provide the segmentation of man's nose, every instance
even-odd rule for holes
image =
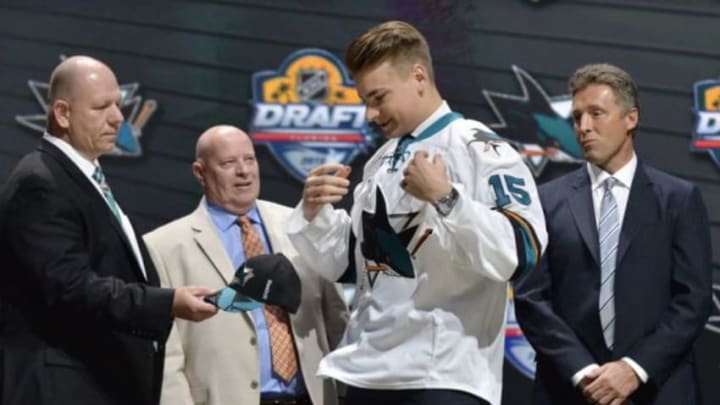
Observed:
[[[588,114],[583,114],[580,119],[580,131],[584,133],[586,133],[590,131],[592,127],[592,123],[591,118]]]
[[[117,126],[123,122],[124,118],[122,112],[120,108],[117,104],[113,104],[111,108],[109,119],[110,124],[114,126]]]
[[[235,166],[236,170],[236,174],[240,176],[244,176],[247,175],[248,171],[248,166],[241,158]]]
[[[377,123],[374,121],[378,118],[379,112],[377,108],[369,107],[370,106],[366,107],[366,111],[365,116],[366,114],[366,120],[371,123]]]

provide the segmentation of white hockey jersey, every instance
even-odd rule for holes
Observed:
[[[350,215],[327,204],[310,224],[303,218],[301,204],[295,210],[288,225],[288,233],[297,250],[317,271],[330,280],[355,278],[357,287],[351,318],[342,344],[322,360],[318,373],[357,387],[372,389],[445,389],[465,391],[495,404],[500,404],[504,345],[504,325],[507,297],[507,280],[535,266],[547,242],[545,223],[533,177],[516,151],[479,121],[456,119],[438,130],[438,123],[452,113],[444,101],[442,106],[412,133],[415,137],[404,152],[397,150],[399,138],[389,140],[366,162],[362,182],[354,189],[354,202]],[[432,205],[406,194],[400,186],[404,168],[418,150],[442,155],[451,181],[460,194],[457,203],[447,217],[442,217]]]

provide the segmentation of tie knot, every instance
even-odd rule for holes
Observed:
[[[105,177],[100,167],[96,167],[92,175],[92,178],[99,184],[103,184],[105,181]]]
[[[246,215],[240,215],[242,216],[238,216],[238,221],[240,225],[242,230],[245,231],[251,228],[252,228],[252,222],[250,218]]]
[[[617,185],[619,181],[614,177],[608,177],[604,182],[604,190],[607,191],[611,191],[614,186]]]
[[[242,242],[246,258],[250,258],[262,254],[266,254],[266,249],[257,230],[253,226],[250,219],[247,215],[238,216],[238,221],[240,225],[240,229],[242,234]]]

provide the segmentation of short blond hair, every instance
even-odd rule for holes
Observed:
[[[426,69],[431,81],[434,77],[429,46],[424,36],[414,26],[402,21],[388,21],[374,27],[354,40],[347,48],[345,54],[345,63],[350,72],[354,76],[359,72],[366,69],[375,67],[386,61],[399,65],[404,64],[421,63]]]

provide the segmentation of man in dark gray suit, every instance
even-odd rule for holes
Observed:
[[[539,188],[540,196],[547,221],[549,245],[538,269],[517,284],[515,302],[518,321],[537,353],[537,370],[533,395],[535,404],[697,404],[699,397],[692,347],[708,318],[711,308],[711,250],[707,213],[698,189],[692,184],[649,167],[637,159],[634,150],[634,133],[639,120],[637,87],[628,73],[612,65],[596,64],[580,68],[570,79],[574,125],[588,164]]]

